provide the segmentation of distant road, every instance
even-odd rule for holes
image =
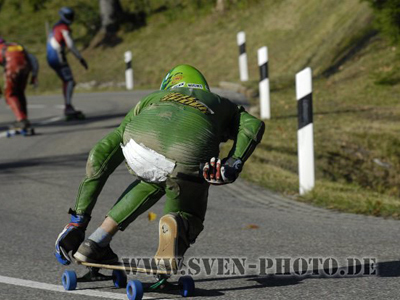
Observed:
[[[392,220],[333,212],[290,200],[240,180],[232,185],[211,188],[205,229],[187,255],[187,260],[211,258],[222,268],[222,274],[214,270],[212,275],[195,277],[198,299],[398,299],[400,288],[400,222]],[[75,94],[74,105],[86,113],[87,120],[66,122],[62,118],[61,95],[29,97],[29,113],[38,135],[26,138],[21,137],[5,138],[4,129],[14,119],[2,100],[0,104],[0,299],[125,299],[125,290],[113,288],[111,282],[80,284],[76,292],[65,292],[59,282],[65,268],[58,264],[53,255],[54,242],[58,234],[69,220],[68,209],[73,202],[80,182],[84,174],[87,155],[92,146],[107,133],[118,125],[124,116],[148,91]],[[156,221],[150,222],[146,215],[141,216],[124,232],[117,234],[112,243],[114,250],[122,257],[148,257],[155,253],[158,241],[158,220],[162,213],[163,198],[152,210],[159,216]],[[88,231],[93,232],[116,199],[133,179],[122,164],[111,177],[99,199]],[[347,258],[366,259],[360,263],[365,270],[356,276],[341,276],[346,269]],[[235,257],[246,264],[245,271],[236,269],[233,275],[229,265]],[[177,294],[148,294],[146,299],[170,299],[181,298]],[[296,276],[284,273],[292,271],[299,274],[312,269],[315,275]],[[246,103],[241,95],[229,93],[235,101]],[[74,265],[70,267],[82,275],[85,269]],[[153,277],[139,276],[144,281],[151,281]],[[336,261],[341,269],[330,268]],[[305,264],[313,259],[315,267]],[[329,272],[337,274],[336,278],[329,277]],[[377,268],[369,262],[379,262]]]

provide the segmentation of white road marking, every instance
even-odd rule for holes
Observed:
[[[31,109],[40,109],[44,108],[51,107],[59,109],[64,109],[65,107],[65,105],[54,105],[38,104],[28,104],[28,106],[27,107]]]
[[[36,124],[43,125],[59,121],[63,119],[65,117],[58,116],[56,117],[50,118],[50,119],[39,122]]]
[[[68,293],[72,295],[81,295],[93,297],[112,299],[122,299],[127,300],[127,294],[108,292],[92,290],[82,290],[66,291],[61,285],[57,285],[27,280],[12,277],[2,276],[0,274],[0,283],[30,288],[50,291],[64,293]],[[143,297],[143,299],[155,299],[150,297]]]

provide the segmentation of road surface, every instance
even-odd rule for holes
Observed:
[[[196,275],[196,299],[398,299],[400,292],[400,234],[398,221],[341,213],[317,208],[287,199],[240,180],[231,185],[211,188],[204,230],[193,247],[189,249],[186,256],[189,262],[186,271],[198,274],[195,266],[200,266],[202,274]],[[0,299],[125,299],[125,289],[114,289],[111,282],[78,285],[77,291],[65,292],[59,282],[64,269],[74,269],[82,275],[85,268],[74,265],[66,268],[58,264],[53,255],[54,243],[58,234],[69,220],[68,209],[74,202],[78,186],[84,174],[87,155],[92,146],[107,133],[118,125],[128,110],[136,104],[148,91],[85,93],[75,95],[73,103],[87,114],[87,120],[66,122],[62,118],[61,95],[29,97],[29,113],[37,132],[37,136],[6,138],[4,132],[13,117],[2,100],[0,108]],[[150,210],[158,215],[156,221],[150,221],[145,213],[126,230],[115,235],[112,244],[114,251],[124,258],[148,257],[155,253],[158,241],[158,221],[161,215],[164,200],[162,199]],[[122,164],[112,175],[99,198],[88,232],[92,232],[101,222],[104,216],[123,190],[133,179]],[[170,299],[181,298],[176,294],[153,294],[144,295],[148,299]],[[138,276],[143,281],[153,280],[151,276]],[[355,262],[362,270],[349,268]],[[240,96],[231,94],[239,102],[244,101]]]

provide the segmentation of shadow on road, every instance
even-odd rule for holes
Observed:
[[[37,119],[32,120],[33,127],[38,128],[47,127],[66,126],[70,126],[72,127],[96,122],[100,122],[106,120],[119,118],[120,122],[113,127],[117,127],[126,115],[127,111],[126,113],[119,113],[103,115],[92,116],[88,116],[83,120],[77,120],[65,121],[64,118],[58,121],[47,123],[49,124],[39,124],[43,122],[51,118],[49,117]],[[9,127],[13,122],[0,122],[0,132],[7,131]],[[84,129],[87,130],[87,128]],[[109,126],[112,127],[114,126]]]
[[[13,169],[21,168],[25,168],[39,166],[50,166],[48,167],[62,166],[64,167],[69,166],[70,167],[78,165],[82,165],[82,163],[86,162],[89,153],[81,153],[79,154],[66,155],[54,156],[50,156],[40,158],[22,159],[14,161],[3,163],[0,162],[0,168],[2,172],[6,172]]]
[[[282,287],[300,284],[305,280],[310,279],[345,279],[374,276],[381,277],[400,277],[400,261],[389,261],[376,264],[364,264],[340,268],[318,269],[310,271],[303,275],[301,271],[297,270],[292,273],[279,273],[264,275],[262,276],[254,275],[213,278],[209,278],[194,280],[197,282],[206,282],[239,281],[238,284],[229,283],[229,287],[224,288],[224,287],[212,289],[200,289],[196,288],[196,296],[223,296],[225,292],[239,290],[249,290],[273,287]],[[255,283],[249,286],[249,282],[253,282]]]
[[[119,118],[121,122],[128,112],[124,113],[119,113],[100,115],[88,116],[83,120],[78,120],[64,121],[66,120],[62,119],[59,121],[53,122],[46,124],[39,124],[39,123],[44,121],[48,119],[49,118],[34,120],[32,121],[35,127],[46,127],[51,126],[49,127],[58,126],[75,126],[79,125],[92,123],[112,119]]]

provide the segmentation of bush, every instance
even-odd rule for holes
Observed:
[[[389,38],[394,43],[400,43],[400,0],[362,0],[368,2],[373,9],[376,17],[375,22],[379,30]]]

